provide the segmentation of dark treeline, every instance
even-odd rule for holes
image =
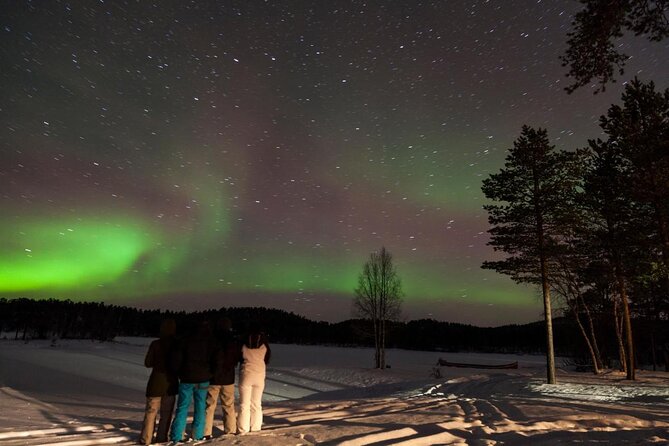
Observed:
[[[351,346],[374,346],[373,329],[367,320],[352,319],[337,323],[317,322],[283,310],[264,308],[223,308],[198,312],[177,312],[166,310],[149,310],[99,303],[62,300],[0,299],[0,331],[9,339],[24,339],[77,338],[81,339],[110,340],[117,336],[157,336],[161,320],[171,318],[176,320],[178,333],[182,334],[193,328],[199,320],[207,319],[213,322],[224,315],[231,318],[237,330],[243,332],[250,321],[258,321],[264,326],[272,342],[285,343]],[[521,353],[533,354],[545,352],[543,322],[538,322],[521,325],[509,325],[491,328],[425,319],[406,322],[391,322],[388,329],[388,347],[446,352],[467,351],[478,352]],[[638,364],[653,364],[653,345],[655,348],[655,364],[664,364],[662,348],[669,340],[669,321],[638,320],[634,320],[636,337],[642,347],[637,350]],[[572,319],[558,317],[555,321],[556,354],[581,359],[587,357],[586,348]],[[602,344],[602,356],[608,361],[617,360],[617,343]]]
[[[234,322],[237,330],[244,331],[250,321],[258,321],[265,327],[268,333],[276,334],[273,338],[274,342],[295,343],[309,343],[310,339],[322,340],[329,324],[322,322],[314,322],[300,316],[280,310],[263,308],[225,308],[195,312],[160,310],[147,310],[95,302],[77,302],[56,299],[36,300],[22,298],[20,299],[0,299],[0,330],[14,339],[31,339],[64,338],[110,340],[117,336],[157,336],[162,319],[171,318],[177,322],[177,334],[182,335],[194,329],[199,321],[206,319],[212,322],[223,316],[230,317]]]

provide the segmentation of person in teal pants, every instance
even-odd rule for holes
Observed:
[[[186,421],[191,402],[193,402],[194,412],[191,430],[191,438],[195,440],[201,440],[204,435],[206,403],[206,399],[209,382],[213,374],[215,363],[215,347],[208,322],[201,322],[194,334],[183,339],[175,350],[171,363],[177,372],[179,379],[178,393],[176,410],[170,433],[170,440],[175,443],[189,440],[184,437],[186,429]]]

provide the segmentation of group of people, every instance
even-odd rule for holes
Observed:
[[[266,337],[258,324],[251,324],[246,336],[239,338],[232,332],[232,324],[229,318],[221,318],[213,331],[207,321],[200,322],[195,330],[180,339],[176,337],[176,322],[172,319],[165,319],[161,325],[159,338],[151,342],[145,358],[145,366],[152,369],[146,391],[146,409],[139,443],[144,445],[169,441],[173,444],[212,437],[215,413],[219,400],[222,407],[224,434],[240,434],[260,430],[262,426],[262,395],[264,390],[266,366],[269,362],[271,353]],[[235,377],[237,364],[240,364],[239,381],[239,414],[235,409]],[[192,402],[194,408],[191,430],[186,436],[187,416]],[[158,415],[159,419],[157,432],[154,432]]]

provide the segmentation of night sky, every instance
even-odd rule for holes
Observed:
[[[0,296],[91,300],[153,308],[194,309],[260,305],[285,309],[315,319],[334,321],[349,319],[356,278],[370,252],[384,246],[392,253],[404,286],[404,317],[493,325],[540,320],[539,292],[479,266],[496,256],[487,244],[487,214],[482,208],[481,181],[499,168],[523,124],[547,128],[552,142],[560,149],[575,149],[601,133],[596,121],[620,96],[623,81],[635,75],[663,89],[669,87],[669,44],[628,37],[618,42],[631,57],[624,77],[597,96],[588,87],[568,96],[563,90],[570,82],[559,62],[573,15],[581,5],[575,1],[310,1],[155,1],[3,1],[0,25]]]

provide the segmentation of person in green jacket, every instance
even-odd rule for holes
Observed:
[[[178,380],[176,372],[170,369],[169,363],[172,352],[175,346],[176,324],[173,319],[164,319],[160,328],[160,338],[153,341],[150,345],[145,358],[145,366],[152,369],[146,389],[146,408],[139,444],[147,445],[152,444],[156,418],[160,412],[158,428],[155,439],[156,442],[166,442],[172,418],[178,386]]]

